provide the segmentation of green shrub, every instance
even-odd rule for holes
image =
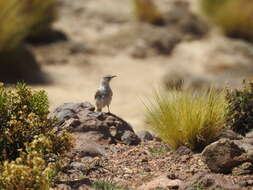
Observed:
[[[133,0],[134,8],[134,12],[137,18],[141,21],[147,22],[153,24],[159,24],[163,23],[163,17],[161,13],[157,7],[155,5],[152,0]]]
[[[68,132],[55,133],[53,128],[56,120],[48,117],[49,107],[47,96],[44,90],[34,91],[23,83],[19,83],[13,88],[6,88],[2,85],[0,88],[0,153],[0,189],[6,189],[10,190],[21,189],[48,189],[53,178],[57,172],[56,167],[58,162],[60,162],[64,154],[72,148],[71,137]],[[49,161],[49,157],[53,155],[55,161]]]
[[[156,93],[153,101],[149,101],[147,105],[146,121],[152,131],[168,144],[171,148],[176,149],[180,146],[184,145],[194,150],[202,149],[206,145],[213,141],[216,136],[220,133],[222,127],[224,126],[226,110],[226,104],[224,92],[218,92],[212,89],[210,91],[198,93],[189,90],[183,91],[170,91],[166,93]]]
[[[29,154],[24,154],[20,157],[18,158],[14,161],[8,162],[4,162],[3,166],[2,167],[2,173],[0,177],[0,187],[4,189],[13,190],[17,189],[22,190],[30,189],[33,190],[48,190],[50,186],[51,182],[50,174],[54,172],[54,169],[55,171],[53,164],[50,164],[46,165],[45,161],[41,156],[41,155],[35,152],[33,152]]]
[[[49,112],[49,108],[48,101],[45,91],[33,91],[24,84],[22,83],[18,83],[15,88],[15,90],[6,88],[2,86],[0,89],[0,123],[1,127],[0,136],[0,151],[5,153],[8,159],[16,159],[19,155],[19,149],[23,149],[26,145],[24,143],[32,141],[36,135],[44,134],[49,131],[52,127],[53,123],[52,119],[47,118]]]
[[[244,39],[249,41],[253,41],[253,1],[251,0],[200,0],[202,9],[205,14],[224,31],[225,34],[231,37]]]
[[[4,0],[0,0],[0,11],[1,9],[0,16],[0,51],[6,51],[10,50],[19,46],[26,37],[31,34],[38,33],[49,27],[52,21],[54,20],[56,11],[55,0],[7,0],[9,1]]]
[[[227,125],[231,127],[234,131],[243,135],[245,135],[245,134],[253,129],[253,82],[251,81],[244,81],[243,83],[243,87],[240,89],[231,90],[227,90],[227,94],[226,97],[228,102]]]

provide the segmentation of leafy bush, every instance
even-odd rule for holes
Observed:
[[[141,21],[147,22],[153,24],[162,24],[163,22],[163,18],[161,13],[157,7],[155,5],[152,0],[133,0],[134,7],[134,11],[137,18]]]
[[[0,88],[0,140],[0,188],[12,190],[17,189],[46,189],[49,187],[56,170],[57,162],[60,162],[63,155],[72,148],[71,137],[65,130],[59,134],[55,133],[53,127],[56,121],[56,120],[48,117],[49,107],[47,96],[45,91],[34,91],[23,83],[19,83],[13,88],[6,88],[2,85]],[[48,158],[53,157],[51,160]]]
[[[251,0],[200,0],[202,9],[205,14],[224,31],[225,34],[231,37],[237,38],[241,38],[246,40],[253,41],[253,1]]]
[[[38,33],[49,27],[51,23],[54,19],[56,10],[55,9],[55,0],[12,0],[4,1],[6,0],[1,0],[0,3],[0,51],[7,51],[17,47],[27,36],[31,34]]]
[[[212,89],[206,92],[197,93],[189,90],[183,91],[170,91],[166,93],[156,93],[153,101],[149,101],[147,105],[147,112],[146,116],[147,122],[151,130],[156,134],[172,148],[176,149],[180,146],[184,145],[194,150],[202,149],[206,145],[213,141],[216,136],[220,133],[221,129],[224,125],[226,112],[226,104],[224,92],[218,92]]]
[[[50,175],[54,172],[54,168],[52,164],[50,164],[46,165],[45,160],[41,158],[41,155],[35,152],[33,152],[29,154],[25,154],[18,158],[14,161],[8,162],[4,162],[2,169],[2,173],[0,177],[0,187],[10,190],[18,189],[22,190],[27,189],[41,190],[45,190],[49,189],[51,181]]]
[[[226,97],[228,102],[227,125],[231,127],[234,131],[243,135],[245,135],[245,134],[253,129],[253,81],[244,81],[243,83],[243,87],[240,89],[231,90],[227,90],[227,94]]]

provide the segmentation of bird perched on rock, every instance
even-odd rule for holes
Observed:
[[[112,78],[116,77],[117,76],[107,75],[103,77],[101,81],[100,86],[95,95],[95,98],[97,110],[99,112],[101,112],[103,107],[107,106],[108,110],[109,113],[110,111],[109,106],[111,102],[113,93],[110,87],[110,82]]]

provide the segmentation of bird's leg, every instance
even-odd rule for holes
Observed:
[[[108,111],[109,114],[110,112],[109,105],[107,105]]]

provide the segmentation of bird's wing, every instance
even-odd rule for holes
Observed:
[[[95,97],[93,98],[97,99],[101,99],[102,97],[102,95],[100,91],[98,89],[96,93],[95,92]]]

